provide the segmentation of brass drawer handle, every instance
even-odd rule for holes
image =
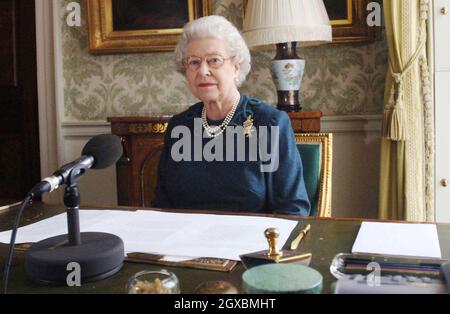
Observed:
[[[446,179],[442,179],[441,182],[440,182],[443,187],[447,187],[449,183],[450,182]]]
[[[440,8],[442,9],[440,10],[442,15],[444,15],[448,14],[448,10],[449,11],[447,7],[442,7],[444,8]]]

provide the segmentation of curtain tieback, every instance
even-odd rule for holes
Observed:
[[[402,141],[406,140],[406,128],[403,98],[404,86],[403,88],[404,78],[411,69],[418,59],[425,45],[425,40],[423,37],[415,52],[408,62],[405,68],[399,72],[394,72],[391,60],[389,62],[390,72],[394,81],[391,87],[391,93],[388,101],[384,108],[383,121],[383,137],[393,141]]]

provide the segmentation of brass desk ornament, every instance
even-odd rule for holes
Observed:
[[[294,251],[290,250],[278,250],[278,239],[280,234],[277,228],[267,228],[264,232],[269,248],[266,250],[240,255],[241,260],[246,268],[250,268],[261,265],[265,264],[276,263],[300,263],[304,265],[309,265],[312,255],[311,253],[298,254]]]

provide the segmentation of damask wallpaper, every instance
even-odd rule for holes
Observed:
[[[61,1],[63,67],[64,85],[64,121],[105,121],[108,116],[131,115],[154,115],[179,113],[194,103],[196,99],[191,95],[184,77],[176,72],[172,53],[148,53],[94,56],[88,53],[88,44],[85,3],[79,0],[82,10],[82,27],[70,27],[65,23],[67,14],[66,7],[71,0]],[[302,85],[301,98],[303,110],[310,111],[320,110],[326,115],[381,114],[384,89],[384,83],[387,67],[387,51],[386,44],[383,40],[368,44],[338,45],[327,45],[301,49],[298,54],[306,60],[306,70]],[[273,50],[263,52],[252,52],[252,69],[241,89],[242,92],[258,97],[270,103],[276,103],[276,92],[267,66],[273,57]],[[225,16],[240,28],[242,24],[242,0],[214,0],[214,13]]]

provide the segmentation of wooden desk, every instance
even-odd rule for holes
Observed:
[[[331,284],[335,281],[334,277],[330,274],[329,267],[334,256],[342,252],[346,253],[350,252],[362,220],[351,219],[305,218],[286,216],[274,216],[277,217],[294,219],[302,221],[289,237],[287,243],[291,242],[297,233],[297,229],[307,223],[311,223],[311,230],[302,242],[298,250],[300,252],[311,252],[313,256],[310,266],[320,272],[324,277],[323,293],[332,293]],[[84,284],[80,287],[60,287],[44,286],[33,283],[27,278],[24,267],[24,253],[16,253],[11,270],[8,293],[124,293],[127,279],[137,272],[146,269],[154,269],[161,268],[161,266],[146,264],[125,263],[121,271],[115,275],[102,281]],[[190,269],[177,267],[164,267],[178,276],[182,293],[193,293],[195,289],[201,282],[212,280],[227,280],[241,289],[241,277],[245,269],[240,263],[232,272],[228,273]],[[37,204],[26,210],[22,220],[26,225],[65,211],[61,207],[41,205]],[[443,258],[450,259],[450,224],[438,224],[438,232]],[[11,229],[15,215],[15,209],[0,215],[0,231]],[[0,248],[0,262],[3,266],[7,248],[7,246],[2,244]],[[131,208],[122,208],[128,210]]]
[[[118,204],[122,206],[129,206],[148,207],[153,198],[157,180],[157,169],[160,156],[163,148],[164,134],[171,116],[158,116],[152,117],[149,116],[145,117],[112,117],[107,119],[111,124],[111,132],[121,138],[124,151],[123,155],[116,165],[117,175],[117,184]],[[320,120],[322,116],[322,112],[294,112],[289,114],[294,132],[301,133],[315,133],[320,132]]]

